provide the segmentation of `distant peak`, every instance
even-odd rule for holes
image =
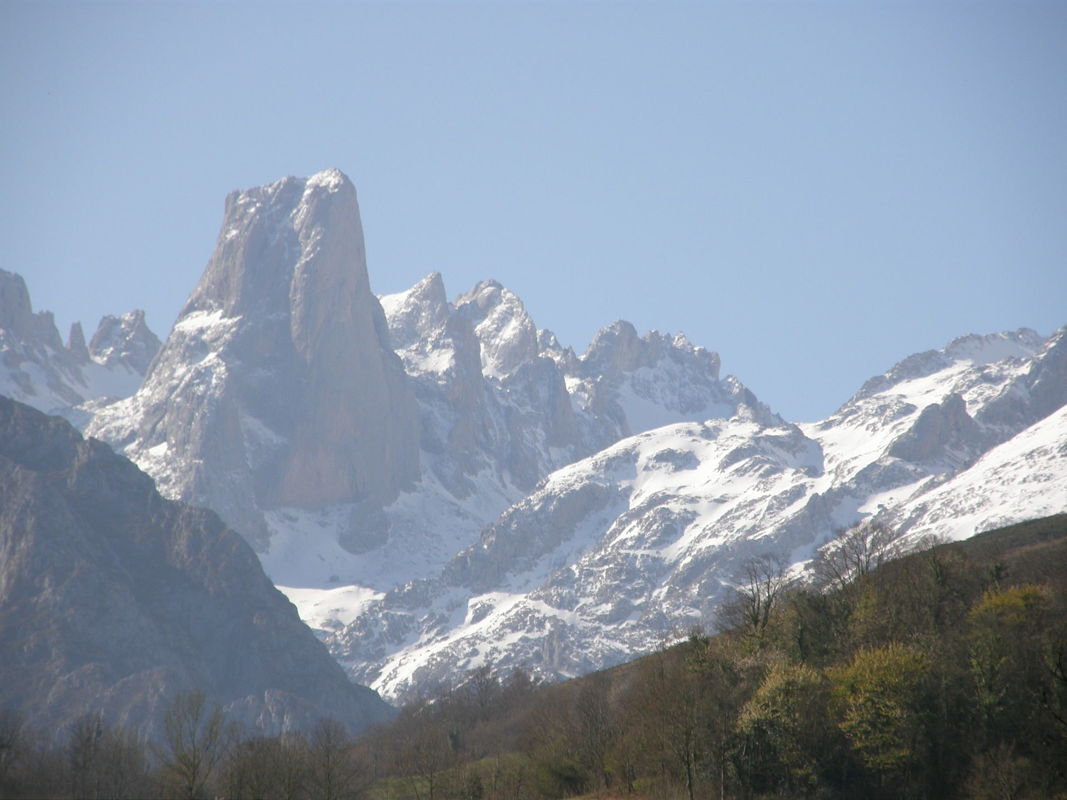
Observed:
[[[979,364],[988,363],[1006,358],[1030,356],[1044,344],[1045,337],[1028,328],[1021,328],[1015,331],[1009,331],[985,335],[971,334],[955,338],[944,348],[944,352],[948,357],[958,360],[969,360]]]
[[[346,186],[351,186],[352,182],[342,171],[336,168],[329,168],[314,174],[307,179],[306,185],[308,188],[321,187],[326,189],[331,192],[338,191]]]
[[[81,361],[89,361],[90,355],[87,346],[83,328],[80,321],[76,321],[71,325],[67,343],[67,349]]]
[[[161,347],[161,342],[146,324],[144,310],[136,309],[120,316],[104,315],[88,345],[88,352],[96,361],[109,365],[120,362],[128,365],[142,375],[146,372],[150,362]]]
[[[886,390],[905,381],[926,377],[949,367],[956,363],[966,362],[974,366],[981,366],[1013,358],[1029,358],[1036,354],[1046,342],[1042,336],[1029,328],[1021,328],[1017,330],[983,335],[971,334],[955,338],[942,349],[925,351],[913,354],[898,362],[884,373],[868,379],[848,403],[852,403]]]
[[[600,372],[615,374],[653,366],[663,357],[694,359],[701,364],[701,368],[718,380],[720,364],[718,354],[692,344],[684,334],[663,334],[654,330],[641,337],[631,322],[620,320],[597,332],[585,353],[579,358],[589,374]]]
[[[440,272],[435,271],[426,276],[414,285],[410,291],[414,294],[422,296],[431,296],[435,298],[440,298],[441,303],[447,303],[445,288],[442,276]]]

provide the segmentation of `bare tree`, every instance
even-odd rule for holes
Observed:
[[[196,800],[203,797],[217,766],[225,755],[233,730],[226,724],[221,707],[217,705],[208,710],[204,692],[195,691],[177,695],[165,714],[163,744],[153,748],[162,765],[168,789],[184,800]]]
[[[71,769],[72,784],[77,786],[73,796],[88,798],[137,798],[146,796],[149,786],[149,768],[143,743],[132,733],[119,726],[107,725],[101,714],[97,712],[86,715],[75,721],[68,745],[68,759]]]
[[[748,636],[759,646],[763,642],[774,610],[780,600],[787,583],[786,574],[787,564],[782,557],[768,553],[745,561],[742,566],[737,586],[732,597],[723,604],[719,612],[719,624],[725,630],[736,629]]]
[[[99,796],[96,771],[104,734],[102,714],[97,710],[83,715],[72,723],[67,746],[72,796],[90,798]]]
[[[839,589],[867,575],[888,561],[905,554],[907,550],[896,531],[879,522],[867,520],[841,534],[834,540],[823,547],[814,565],[816,578],[820,585],[828,589]]]
[[[307,780],[307,745],[303,737],[295,734],[286,734],[278,737],[254,737],[243,741],[234,747],[221,768],[221,780],[225,796],[230,800],[294,800],[305,795],[303,791]]]
[[[685,788],[685,797],[692,800],[701,794],[699,784],[704,747],[708,742],[704,731],[712,721],[708,715],[706,686],[699,667],[690,661],[687,655],[673,648],[650,655],[638,662],[638,676],[626,698],[623,713],[626,719],[625,746],[636,750],[631,756],[648,775],[658,775],[663,784],[660,790],[671,795],[670,787],[681,781]]]
[[[313,796],[322,800],[338,800],[356,797],[362,794],[369,785],[370,769],[358,757],[348,732],[340,722],[332,719],[321,719],[312,730],[308,742],[307,758],[309,787]]]
[[[574,741],[579,759],[593,777],[598,788],[610,788],[610,774],[607,764],[608,752],[618,732],[614,715],[609,701],[610,681],[602,672],[588,677],[582,682],[574,701],[573,710],[575,733]]]

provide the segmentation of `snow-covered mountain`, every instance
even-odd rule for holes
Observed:
[[[826,421],[797,425],[780,418],[733,377],[720,377],[720,357],[678,335],[639,332],[623,321],[603,329],[581,356],[538,327],[514,292],[491,280],[450,299],[441,276],[434,272],[406,292],[378,297],[371,292],[355,190],[343,173],[331,170],[230,194],[214,255],[137,393],[123,400],[87,406],[97,413],[87,430],[125,453],[156,479],[163,494],[211,507],[255,546],[266,571],[320,633],[351,676],[391,697],[453,677],[458,670],[490,663],[503,671],[519,663],[553,679],[628,659],[697,622],[707,624],[745,559],[768,551],[799,567],[840,530],[874,516],[912,538],[931,533],[959,538],[991,526],[1067,508],[1063,410],[1067,397],[1067,345],[1064,330],[1047,339],[1030,330],[957,339],[944,348],[911,356],[873,379]]]
[[[575,675],[626,659],[695,624],[713,623],[715,608],[747,559],[769,553],[798,566],[843,529],[874,515],[912,538],[929,533],[958,539],[991,527],[1067,509],[1067,437],[1063,404],[1067,402],[1067,332],[1065,328],[1045,341],[1031,330],[955,340],[942,350],[912,356],[866,384],[848,403],[823,423],[799,426],[751,413],[697,423],[670,425],[623,440],[591,457],[558,470],[483,532],[480,543],[455,557],[438,576],[390,591],[327,642],[353,675],[395,698],[414,688],[450,680],[457,670],[492,664],[504,670],[520,663],[551,679]]]
[[[76,422],[86,422],[90,413],[76,407],[102,398],[115,399],[133,394],[139,386],[151,360],[160,346],[159,340],[146,326],[143,311],[132,311],[120,317],[105,316],[87,346],[81,323],[73,323],[66,345],[62,342],[51,312],[34,312],[25,282],[20,275],[0,270],[0,393],[49,413],[62,415]]]
[[[538,329],[517,296],[497,283],[486,281],[449,302],[440,274],[431,275],[406,292],[377,299],[369,291],[356,192],[344,174],[332,169],[306,179],[291,178],[229,196],[215,254],[136,395],[101,409],[87,431],[111,443],[152,475],[167,496],[209,506],[251,541],[272,578],[287,590],[309,618],[348,622],[368,600],[412,579],[432,577],[459,551],[475,543],[482,528],[531,491],[549,472],[592,454],[633,431],[670,421],[732,415],[743,405],[768,418],[770,414],[736,379],[718,379],[719,357],[680,338],[652,333],[641,339],[629,324],[618,323],[601,334],[582,358],[561,347],[551,333]]]

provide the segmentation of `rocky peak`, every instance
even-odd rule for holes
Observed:
[[[80,322],[72,323],[68,337],[67,348],[75,359],[82,363],[90,361],[90,354],[87,347],[83,329]]]
[[[1029,328],[1020,328],[1018,330],[984,335],[972,334],[959,337],[951,341],[944,349],[945,355],[954,360],[965,360],[975,365],[983,365],[1009,358],[1027,358],[1040,350],[1046,338]]]
[[[380,301],[386,314],[393,346],[399,351],[416,345],[421,339],[429,336],[445,324],[450,312],[444,284],[441,274],[434,272],[421,280],[407,291],[381,297]]]
[[[29,293],[23,278],[19,274],[0,270],[0,328],[8,331],[19,338],[26,339],[34,336],[35,329],[34,318]]]
[[[1032,329],[1022,328],[1016,331],[984,335],[971,334],[956,338],[942,349],[924,351],[911,355],[897,363],[883,374],[868,379],[848,403],[853,403],[884,391],[905,381],[926,377],[958,363],[980,366],[1010,358],[1027,358],[1035,354],[1042,346],[1044,339]]]
[[[605,375],[631,371],[642,365],[647,356],[641,340],[634,326],[629,322],[620,320],[598,331],[586,351],[580,358],[585,372]]]
[[[0,342],[5,352],[0,367],[0,392],[48,413],[63,415],[81,425],[89,418],[86,411],[75,408],[88,401],[129,395],[135,391],[145,370],[142,366],[138,371],[127,363],[98,362],[91,358],[80,322],[72,325],[67,345],[63,343],[51,312],[33,312],[26,283],[20,275],[0,270]]]
[[[1035,359],[1034,364],[1027,376],[1030,393],[1033,405],[1033,414],[1036,419],[1042,419],[1061,407],[1067,399],[1067,326],[1055,332]]]
[[[47,346],[60,353],[64,348],[51,311],[33,312],[29,292],[22,276],[16,273],[0,270],[0,328],[19,341]]]
[[[195,312],[222,311],[228,318],[250,313],[292,312],[293,339],[309,345],[324,321],[322,317],[332,311],[348,312],[354,296],[369,293],[363,236],[355,187],[339,170],[330,169],[306,179],[287,177],[266,186],[232,192],[226,197],[224,219],[212,258],[179,317]],[[320,288],[333,290],[328,296],[318,297]]]
[[[261,509],[282,505],[316,508],[348,502],[384,505],[418,477],[419,418],[412,386],[390,344],[385,315],[369,284],[356,190],[339,170],[326,170],[307,179],[286,178],[266,186],[230,193],[214,253],[132,405],[99,415],[90,430],[121,447],[155,476],[172,496],[211,507],[259,546],[266,540]],[[165,463],[153,454],[166,452]]]
[[[491,377],[504,378],[538,355],[538,335],[536,327],[520,299],[512,292],[496,281],[490,280],[479,283],[470,292],[459,297],[455,303],[456,311],[471,320],[476,334],[481,343],[481,355],[484,373]]]
[[[118,317],[107,315],[102,318],[88,346],[88,353],[96,361],[107,366],[112,366],[119,363],[125,364],[141,375],[146,373],[151,362],[161,346],[160,340],[146,325],[144,310],[135,310]],[[80,323],[76,323],[81,349],[86,347]],[[74,349],[76,336],[72,326],[71,339],[71,348]]]
[[[1030,362],[1028,368],[997,397],[980,410],[976,416],[980,422],[989,424],[1000,431],[1001,436],[1011,434],[1046,417],[1063,406],[1067,393],[1067,327],[1063,327],[1047,339]]]
[[[586,375],[616,376],[622,373],[629,373],[644,367],[654,367],[666,356],[676,361],[687,360],[701,373],[712,380],[719,380],[720,360],[718,354],[690,344],[684,333],[673,336],[652,331],[640,338],[632,324],[626,321],[618,321],[597,333],[585,354],[580,357],[581,371]]]

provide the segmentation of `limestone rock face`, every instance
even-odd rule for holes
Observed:
[[[135,398],[101,412],[89,430],[124,450],[159,480],[166,494],[217,509],[227,522],[259,545],[267,538],[261,511],[277,506],[312,508],[358,501],[381,507],[419,476],[419,425],[414,390],[391,346],[384,314],[368,283],[363,236],[354,186],[339,170],[328,170],[306,179],[287,178],[267,186],[230,194],[215,252]]]
[[[67,348],[78,361],[85,362],[89,360],[90,354],[86,342],[83,328],[80,322],[74,322],[71,326],[68,338]],[[158,339],[157,341],[157,350],[158,348]]]
[[[892,444],[887,452],[891,456],[913,462],[925,462],[940,458],[956,458],[966,462],[970,450],[975,449],[982,439],[980,428],[967,413],[965,402],[959,394],[954,393],[949,395],[940,403],[931,404],[922,410],[912,427]]]
[[[24,280],[20,275],[0,270],[0,328],[24,339],[37,338],[38,319],[32,310],[29,293]]]
[[[449,304],[440,274],[433,273],[406,292],[382,297],[392,340],[416,386],[422,417],[422,445],[425,460],[434,477],[455,498],[468,498],[475,489],[472,480],[476,474],[499,475],[491,492],[506,496],[511,486],[528,491],[547,471],[595,449],[581,435],[559,365],[538,353],[538,333],[519,299],[494,281],[484,282]]]
[[[459,297],[456,302],[456,311],[470,320],[482,345],[481,352],[483,370],[487,376],[503,378],[511,374],[522,365],[539,354],[537,329],[522,303],[516,295],[496,281],[482,281],[470,292]]]
[[[149,477],[100,442],[83,438],[67,423],[0,396],[0,619],[0,706],[20,711],[34,726],[59,731],[81,714],[100,709],[108,720],[148,736],[159,734],[165,708],[175,693],[200,690],[238,721],[267,734],[308,726],[329,715],[356,729],[388,717],[390,710],[368,689],[351,684],[282,594],[271,585],[251,548],[213,513],[162,499]]]

